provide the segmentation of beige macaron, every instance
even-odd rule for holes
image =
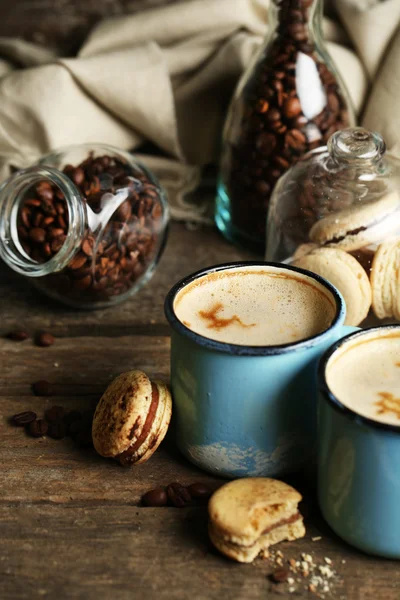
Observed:
[[[355,326],[362,322],[366,317],[371,306],[372,299],[371,286],[366,272],[356,259],[349,254],[338,248],[322,247],[311,251],[306,255],[292,263],[293,265],[313,272],[325,278],[333,284],[341,293],[344,298],[346,305],[346,317],[345,324]]]
[[[370,276],[372,292],[372,305],[375,315],[380,319],[394,317],[400,321],[400,237],[396,237],[388,240],[379,246],[372,263]]]
[[[386,236],[400,227],[400,198],[397,192],[391,192],[378,200],[363,204],[355,204],[348,208],[323,218],[313,225],[309,233],[309,237],[312,242],[324,246],[330,246],[350,252],[369,245],[374,242],[383,240]]]
[[[166,435],[171,417],[172,403],[170,392],[165,384],[158,382],[151,382],[145,373],[139,370],[133,370],[120,375],[108,386],[98,404],[93,418],[92,435],[94,447],[101,456],[117,458],[123,465],[145,462],[155,451]]]
[[[299,512],[298,505],[302,497],[294,488],[280,481],[268,478],[244,478],[227,483],[215,492],[211,498],[208,505],[209,521],[209,536],[214,546],[223,554],[239,562],[251,562],[261,553],[266,554],[269,546],[284,540],[293,540],[305,536],[305,529],[302,516]]]

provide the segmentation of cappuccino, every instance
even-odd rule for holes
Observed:
[[[362,416],[383,423],[400,425],[400,328],[393,331],[383,328],[379,330],[373,330],[346,342],[331,356],[326,367],[326,381],[330,390],[343,405]]]
[[[178,319],[191,330],[205,337],[222,342],[246,346],[272,346],[293,343],[313,337],[329,328],[335,317],[337,309],[333,295],[321,284],[307,275],[275,267],[260,265],[236,267],[209,273],[194,280],[178,292],[174,301],[174,310]]]

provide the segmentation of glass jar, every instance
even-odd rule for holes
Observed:
[[[357,325],[365,318],[371,305],[377,319],[394,318],[400,321],[400,159],[386,154],[385,142],[380,135],[361,128],[350,128],[331,135],[327,146],[312,151],[285,173],[276,186],[270,201],[267,223],[266,260],[290,263],[311,270],[327,278],[342,292],[348,306],[349,324]]]
[[[354,124],[354,117],[347,91],[335,68],[322,40],[321,28],[322,18],[322,0],[270,0],[270,33],[256,58],[240,81],[229,110],[224,130],[215,217],[217,226],[228,239],[242,243],[264,253],[265,249],[265,220],[270,196],[277,179],[307,151],[326,144],[329,137],[334,131]]]
[[[153,273],[165,245],[167,233],[168,209],[165,195],[153,175],[130,154],[109,146],[84,144],[61,149],[43,157],[38,164],[14,174],[0,188],[0,256],[13,270],[30,278],[37,287],[51,297],[77,308],[102,308],[123,301],[141,288]]]

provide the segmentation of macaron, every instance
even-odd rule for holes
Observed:
[[[394,317],[400,321],[400,237],[396,237],[388,240],[379,246],[372,263],[370,277],[372,292],[372,305],[375,315],[380,319]]]
[[[298,509],[298,505],[302,498],[299,492],[289,485],[277,480],[268,478],[244,478],[227,483],[216,491],[211,498],[208,505],[209,521],[209,536],[214,546],[223,554],[239,562],[247,563],[251,562],[261,553],[266,554],[270,546],[284,540],[293,540],[303,537],[305,533],[303,518]]]
[[[312,242],[322,246],[328,246],[338,248],[350,252],[384,239],[387,235],[400,227],[400,198],[397,192],[391,192],[378,200],[360,205],[356,204],[337,213],[331,214],[316,222],[310,230],[309,237]]]
[[[292,262],[293,265],[310,271],[323,277],[332,283],[341,293],[344,298],[346,305],[346,317],[345,324],[350,325],[357,325],[365,319],[371,306],[372,296],[370,281],[365,270],[353,256],[338,248],[326,247],[321,247],[313,250],[301,258]]]
[[[172,410],[172,402],[170,392],[165,384],[158,382],[151,382],[145,373],[139,370],[134,370],[119,375],[108,387],[97,405],[93,420],[92,431],[93,444],[96,450],[101,456],[114,458],[124,465],[136,464],[147,461],[165,437],[170,422]]]

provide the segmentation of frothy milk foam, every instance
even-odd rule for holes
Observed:
[[[174,309],[178,319],[193,331],[206,337],[219,341],[241,345],[264,346],[281,345],[307,339],[329,328],[335,316],[336,310],[334,298],[328,290],[316,281],[304,275],[292,271],[260,266],[234,268],[204,275],[189,284],[177,294],[174,303]]]
[[[329,388],[342,404],[359,414],[379,422],[400,425],[400,332],[391,332],[384,329],[379,332],[366,333],[361,337],[344,344],[335,352],[329,360],[326,369],[326,380]]]

